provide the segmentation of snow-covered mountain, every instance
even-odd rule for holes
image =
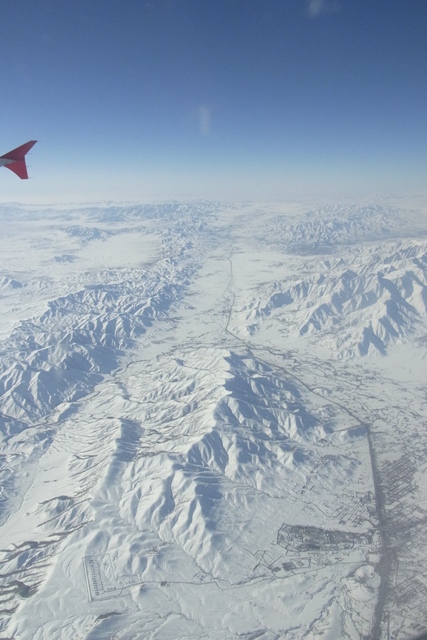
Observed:
[[[398,342],[403,342],[408,338],[422,341],[427,333],[427,240],[390,242],[385,246],[376,244],[355,249],[348,255],[300,261],[299,273],[293,273],[282,280],[264,283],[235,314],[236,331],[243,327],[249,335],[258,330],[274,316],[274,323],[280,322],[284,333],[315,337],[318,342],[330,348],[332,356],[349,357],[371,353],[385,354],[389,345]]]
[[[334,206],[308,210],[285,205],[232,205],[203,202],[44,208],[4,205],[0,210],[2,220],[0,295],[2,301],[0,381],[1,414],[0,492],[0,626],[2,637],[28,639],[73,638],[264,638],[406,638],[427,627],[424,583],[427,510],[425,353],[427,348],[427,218],[423,212],[383,205]]]

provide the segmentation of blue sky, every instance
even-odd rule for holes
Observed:
[[[0,73],[3,101],[0,142],[2,154],[30,139],[40,140],[29,157],[31,181],[23,182],[5,168],[0,171],[0,200],[35,201],[135,200],[193,197],[252,199],[283,198],[322,194],[414,193],[425,189],[427,173],[427,0],[72,0],[0,0]]]

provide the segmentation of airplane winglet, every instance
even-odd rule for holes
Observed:
[[[10,164],[4,165],[5,167],[13,172],[17,175],[22,179],[28,179],[28,174],[26,165],[25,160],[20,160],[22,161],[14,161],[14,162]]]
[[[4,166],[12,171],[22,179],[28,179],[27,166],[26,168],[25,156],[37,141],[32,140],[9,152],[0,157],[0,166]]]

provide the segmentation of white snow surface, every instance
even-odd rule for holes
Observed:
[[[407,639],[427,628],[427,393],[425,388],[427,341],[427,218],[425,210],[387,204],[334,205],[307,209],[297,204],[235,204],[201,201],[46,208],[1,204],[0,273],[0,509],[0,637],[24,640],[79,639],[201,639]]]

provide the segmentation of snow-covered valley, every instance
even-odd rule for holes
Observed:
[[[427,628],[426,534],[427,506],[427,217],[424,211],[388,205],[348,205],[306,209],[299,205],[228,204],[204,202],[40,208],[1,205],[0,274],[1,317],[0,406],[0,632],[2,639],[200,639],[408,639]]]

